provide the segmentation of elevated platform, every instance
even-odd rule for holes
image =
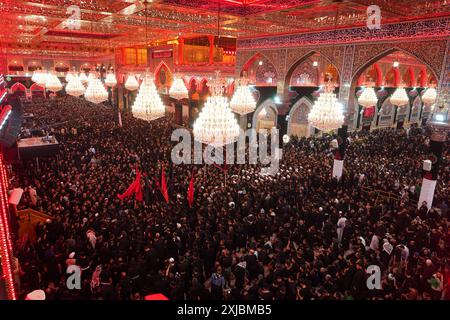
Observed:
[[[31,159],[39,157],[49,157],[57,154],[59,150],[59,142],[53,137],[45,138],[47,137],[31,137],[33,138],[20,139],[17,143],[19,159]]]

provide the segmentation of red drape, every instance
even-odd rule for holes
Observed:
[[[191,209],[194,201],[194,176],[192,171],[192,176],[189,184],[188,193],[188,200],[189,206]]]

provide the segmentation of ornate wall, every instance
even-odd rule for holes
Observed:
[[[273,37],[246,39],[238,40],[237,47],[236,75],[240,74],[244,65],[257,54],[261,54],[272,62],[278,74],[277,85],[277,93],[284,101],[288,101],[287,90],[292,72],[301,60],[305,59],[315,52],[319,53],[335,65],[339,72],[340,82],[339,99],[349,110],[353,110],[353,100],[351,96],[358,78],[365,69],[373,63],[392,52],[400,50],[416,58],[430,68],[436,75],[439,80],[440,95],[438,100],[441,104],[448,101],[450,92],[450,61],[449,54],[450,32],[450,19],[443,18],[431,20],[384,25],[380,30],[370,30],[366,28],[359,28],[315,33],[288,35]],[[285,107],[284,114],[288,111]]]

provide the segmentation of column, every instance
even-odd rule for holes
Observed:
[[[184,47],[184,38],[179,37],[181,38],[178,39],[179,44],[178,45],[178,63],[179,65],[183,65],[184,63],[183,59]]]
[[[350,121],[351,116],[352,118],[352,128],[355,128],[357,121],[358,114],[355,114],[355,107],[353,101],[354,90],[354,86],[352,86],[353,68],[354,61],[355,45],[347,45],[344,49],[343,60],[341,74],[338,101],[344,106],[345,122],[347,125]]]
[[[209,42],[209,64],[213,64],[214,62],[214,36],[208,36]]]
[[[448,122],[450,121],[449,116],[449,111],[450,109],[448,105],[448,101],[450,101],[450,40],[447,40],[447,46],[445,55],[443,61],[443,65],[442,70],[438,84],[438,95],[436,103],[436,107],[443,106],[444,107],[440,113],[444,117],[444,121]],[[437,108],[435,108],[435,110],[433,113],[435,117]]]
[[[428,209],[430,209],[432,205],[440,167],[442,160],[442,155],[445,142],[446,138],[446,133],[433,132],[430,143],[429,150],[429,154],[428,159],[424,161],[423,166],[423,178],[421,190],[417,207],[420,208],[425,200]]]

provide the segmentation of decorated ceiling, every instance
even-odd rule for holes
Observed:
[[[392,23],[402,21],[426,19],[437,17],[450,17],[450,0],[279,0],[28,0],[0,0],[0,14],[3,27],[0,28],[1,46],[13,53],[38,53],[45,54],[55,51],[62,53],[80,52],[100,54],[119,46],[143,45],[147,38],[149,43],[165,40],[202,35],[217,35],[219,27],[220,36],[244,38],[291,33],[303,33],[312,31],[331,30],[335,28],[347,28],[366,25],[366,12],[368,5],[377,4],[381,9],[383,23]]]

